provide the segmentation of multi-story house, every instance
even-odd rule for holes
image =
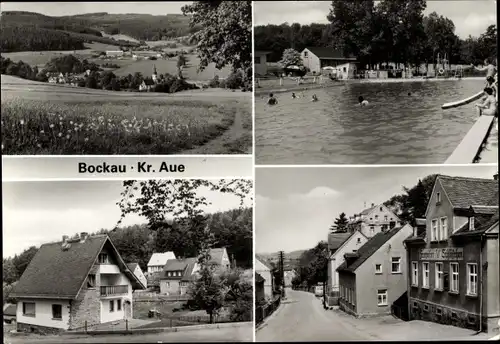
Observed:
[[[425,320],[483,331],[493,332],[498,331],[500,315],[500,266],[498,199],[498,175],[493,179],[485,179],[443,176],[439,175],[436,179],[428,204],[424,218],[418,221],[422,225],[415,229],[413,235],[404,241],[407,247],[409,276],[407,283],[410,319]]]
[[[185,259],[178,259],[168,260],[164,267],[162,275],[160,278],[160,293],[167,295],[185,295],[188,291],[189,284],[195,280],[197,271],[200,269],[197,258],[187,258]]]
[[[339,274],[339,301],[340,309],[356,316],[362,316],[390,314],[392,304],[403,296],[406,292],[406,253],[403,242],[413,231],[409,224],[380,232],[371,238],[355,252],[344,254],[345,262],[336,270]]]
[[[361,231],[356,231],[352,233],[329,233],[328,238],[329,259],[328,262],[328,273],[327,286],[328,292],[338,292],[339,288],[339,275],[336,269],[345,262],[344,255],[351,252],[356,252],[361,246],[365,244],[368,239],[363,235]]]
[[[170,251],[169,252],[159,253],[153,253],[147,265],[147,273],[161,272],[167,261],[172,259],[176,259],[174,252]]]
[[[272,274],[272,270],[262,258],[255,256],[255,264],[254,268],[256,273],[260,275],[264,280],[264,296],[269,299],[273,299],[274,283],[274,279]]]
[[[349,220],[348,228],[351,233],[357,230],[362,232],[365,237],[370,238],[380,232],[397,227],[400,227],[402,224],[401,220],[388,208],[382,204],[376,205],[372,203],[370,208],[364,209],[361,213],[353,215]]]
[[[17,299],[17,328],[21,331],[48,333],[80,328],[123,319],[131,319],[133,315],[132,290],[137,289],[144,289],[144,286],[128,267],[107,235],[88,236],[85,232],[71,239],[67,236],[63,236],[63,242],[45,244],[41,246],[31,261],[9,296]]]

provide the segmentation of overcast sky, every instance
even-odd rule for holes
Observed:
[[[439,14],[449,18],[454,22],[456,29],[456,33],[460,38],[465,38],[470,35],[477,36],[484,32],[489,25],[496,24],[496,4],[494,0],[488,0],[458,1],[447,0],[443,1],[427,1],[427,7],[424,13],[427,15],[435,11]],[[254,25],[278,24],[277,25],[287,22],[291,24],[296,22],[301,24],[320,23],[328,23],[326,16],[328,15],[331,5],[331,1],[289,1],[285,2],[271,1],[258,1],[254,3]]]
[[[62,181],[58,182],[2,182],[3,216],[3,256],[8,257],[19,253],[33,245],[38,246],[43,243],[60,240],[63,235],[71,235],[81,232],[94,232],[103,228],[112,229],[116,224],[121,214],[116,202],[120,200],[120,194],[123,190],[122,181]],[[212,204],[204,210],[210,213],[227,210],[239,207],[239,198],[231,194],[224,194],[201,189],[199,194],[203,194]],[[135,215],[128,215],[122,225],[128,225],[144,223],[145,219]],[[251,201],[247,200],[246,205],[251,206]]]
[[[181,7],[192,2],[1,2],[1,11],[22,11],[35,12],[51,16],[60,16],[99,12],[106,12],[116,14],[130,13],[151,14],[155,15],[178,14],[182,13]]]
[[[329,227],[341,212],[345,212],[348,217],[363,210],[365,205],[369,207],[371,203],[380,204],[396,194],[401,194],[403,186],[411,187],[427,175],[437,173],[446,175],[484,178],[492,179],[498,168],[494,166],[482,166],[477,165],[465,167],[385,167],[351,168],[347,167],[299,168],[256,168],[255,230],[255,252],[260,253],[271,253],[281,250],[287,252],[312,248],[321,240],[326,240]]]

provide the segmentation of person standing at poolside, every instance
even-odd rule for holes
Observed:
[[[496,74],[497,74],[497,70],[496,66],[492,63],[490,59],[488,59],[488,58],[484,60],[484,66],[480,68],[481,67],[477,67],[472,64],[471,65],[472,68],[479,71],[487,71],[486,80],[489,77],[495,78]],[[488,81],[486,81],[486,85],[488,88]]]

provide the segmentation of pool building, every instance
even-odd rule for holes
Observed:
[[[436,179],[425,214],[425,219],[419,219],[412,235],[404,241],[407,249],[408,275],[407,285],[408,293],[408,310],[410,320],[424,320],[491,333],[498,331],[500,315],[500,264],[498,201],[498,174],[492,179],[484,179],[443,176],[439,175]]]

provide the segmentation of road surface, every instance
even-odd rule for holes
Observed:
[[[92,336],[78,335],[72,336],[68,335],[58,336],[37,336],[33,335],[23,336],[14,336],[5,335],[4,340],[4,344],[24,344],[35,343],[39,344],[66,343],[139,343],[158,343],[181,342],[234,342],[253,341],[253,326],[251,323],[244,326],[215,329],[204,329],[166,333],[157,333],[134,335],[108,335]]]
[[[256,341],[337,341],[360,340],[369,340],[373,338],[346,321],[345,317],[341,317],[335,312],[324,310],[322,304],[321,299],[316,298],[312,293],[297,291],[287,290],[287,298],[282,305],[268,320],[266,324],[256,332]]]

